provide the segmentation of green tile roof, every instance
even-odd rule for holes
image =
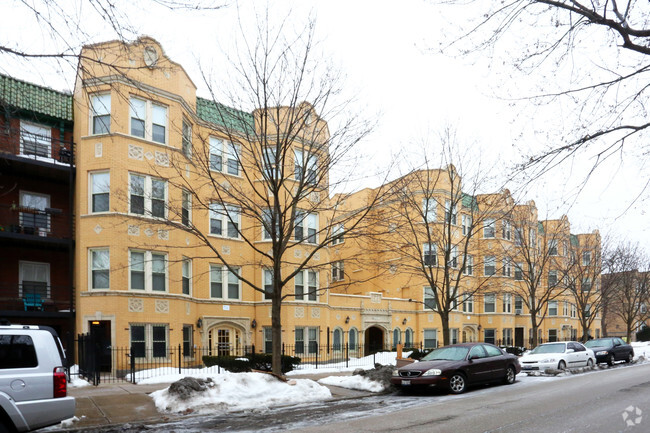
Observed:
[[[476,206],[477,204],[476,198],[468,194],[464,193],[462,193],[462,206],[466,208],[471,208]]]
[[[201,119],[208,122],[241,132],[252,131],[254,126],[254,120],[252,114],[232,108],[208,99],[197,97],[196,104],[196,108],[197,116]]]
[[[579,241],[578,236],[572,234],[571,236],[570,234],[570,239],[571,245],[575,247],[579,246]]]
[[[60,92],[55,90],[19,80],[0,74],[0,105],[8,105],[23,110],[45,115],[54,118],[69,121],[73,121],[73,99],[71,94]]]
[[[545,232],[543,223],[540,221],[538,221],[538,231],[540,234],[544,234]]]

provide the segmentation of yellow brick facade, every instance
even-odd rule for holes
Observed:
[[[245,346],[255,346],[258,352],[268,347],[267,329],[271,326],[270,301],[241,282],[227,283],[228,272],[222,271],[222,297],[215,297],[212,286],[215,266],[221,266],[211,250],[184,231],[171,228],[152,217],[135,214],[131,185],[142,180],[145,192],[141,205],[152,212],[158,198],[167,208],[165,218],[182,223],[183,193],[170,179],[186,181],[208,202],[215,199],[208,185],[182,161],[183,118],[191,127],[194,152],[199,152],[209,136],[229,140],[223,128],[198,117],[196,87],[181,66],[167,58],[160,44],[146,37],[132,45],[112,42],[84,48],[83,55],[95,60],[81,60],[74,96],[75,123],[73,136],[78,146],[77,162],[75,283],[78,332],[98,331],[112,347],[128,347],[136,341],[149,348],[161,343],[168,347],[186,344],[202,347],[227,347],[229,353],[239,354]],[[315,330],[317,345],[351,342],[363,345],[365,351],[393,345],[398,341],[406,345],[441,344],[441,324],[438,315],[423,305],[425,282],[400,270],[399,258],[392,251],[378,252],[377,241],[363,237],[347,238],[314,256],[320,291],[316,300],[286,300],[282,307],[283,343],[296,344],[296,329]],[[516,312],[514,298],[504,308],[504,293],[512,293],[518,283],[513,276],[495,276],[483,285],[483,271],[478,269],[462,283],[469,288],[481,284],[481,291],[473,296],[473,304],[461,303],[449,318],[455,341],[478,341],[488,337],[501,344],[528,344],[530,325],[525,308]],[[243,277],[263,286],[265,261],[246,242],[224,236],[210,238],[220,254],[241,259]],[[553,334],[558,340],[576,338],[577,321],[563,303],[572,301],[564,295],[558,298],[558,313],[542,321],[540,332],[545,342]],[[503,239],[500,226],[494,238],[477,237],[469,248],[475,258],[513,243],[515,238]],[[513,205],[509,192],[475,197],[479,207],[490,200],[504,203],[494,207],[494,219],[499,225]],[[102,132],[98,121],[100,96],[109,95],[110,130]],[[367,203],[378,190],[367,189],[355,194],[340,207],[354,209]],[[191,208],[191,223],[209,232],[210,216],[204,207]],[[572,241],[567,220],[541,222],[546,231],[564,230],[566,242]],[[263,242],[261,229],[242,215],[240,228]],[[387,224],[383,240],[390,239],[389,220],[382,221],[383,203],[376,208],[377,225]],[[495,312],[485,312],[484,293],[495,293]],[[344,272],[333,279],[329,263],[341,260],[345,265]],[[520,208],[530,213],[532,227],[538,227],[535,205],[531,202]],[[143,113],[132,115],[134,100],[143,101]],[[234,185],[244,185],[237,175],[223,177]],[[438,184],[440,198],[450,187],[450,182]],[[141,115],[144,139],[132,132],[136,131]],[[591,335],[597,335],[601,326],[595,321]],[[462,188],[461,178],[455,179],[457,188]],[[107,193],[109,208],[102,207]],[[318,215],[321,222],[330,216]],[[311,337],[303,335],[305,345]],[[227,170],[224,152],[223,171]]]

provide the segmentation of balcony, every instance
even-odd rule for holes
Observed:
[[[27,316],[36,317],[67,317],[71,315],[74,310],[74,300],[73,291],[71,286],[55,286],[40,282],[24,282],[20,284],[0,284],[0,313],[2,316],[15,317],[23,317]]]
[[[61,243],[61,241],[68,241],[72,239],[72,225],[73,223],[71,215],[59,209],[49,208],[42,210],[29,207],[13,205],[0,205],[0,238],[10,238],[30,242],[28,241],[43,243]]]

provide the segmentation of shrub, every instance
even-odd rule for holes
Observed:
[[[241,357],[229,356],[209,356],[205,355],[207,356],[203,356],[203,361],[206,367],[210,367],[216,365],[229,371],[234,373],[243,372],[251,372],[251,364],[249,360]]]
[[[272,371],[272,354],[248,354],[244,357],[226,356],[203,356],[203,361],[206,367],[210,367],[216,365],[229,371],[234,373],[245,372],[249,372],[253,370],[268,371]],[[293,370],[301,362],[301,358],[284,355],[281,358],[281,368],[283,374]]]
[[[639,341],[650,341],[650,327],[645,326],[643,329],[636,333],[636,340]]]
[[[415,360],[419,360],[429,352],[431,351],[429,350],[421,350],[417,348],[405,348],[404,347],[403,352],[407,352],[411,351],[412,353],[408,357]]]

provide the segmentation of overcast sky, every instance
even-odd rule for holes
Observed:
[[[413,1],[408,2],[355,0],[301,1],[271,1],[272,19],[281,19],[289,14],[299,28],[310,14],[316,18],[316,35],[324,51],[345,75],[345,91],[357,100],[355,107],[368,117],[377,119],[377,128],[358,148],[369,166],[385,166],[399,151],[413,155],[412,165],[421,159],[422,142],[435,162],[438,134],[446,125],[456,129],[460,140],[489,166],[496,165],[503,180],[512,165],[520,160],[522,153],[541,148],[549,136],[542,132],[564,129],[563,107],[555,106],[525,110],[510,100],[518,88],[527,89],[527,81],[512,83],[511,67],[498,53],[486,52],[471,58],[454,58],[440,53],[439,48],[453,41],[455,25],[477,10],[437,5],[433,2]],[[648,245],[650,238],[647,192],[637,198],[650,173],[642,159],[624,154],[612,159],[597,171],[584,188],[578,188],[592,161],[577,159],[541,179],[523,192],[515,181],[505,185],[520,198],[535,200],[542,218],[558,218],[563,214],[568,214],[574,233],[598,230]],[[210,69],[219,75],[222,50],[227,50],[239,33],[237,15],[244,17],[245,26],[255,24],[250,14],[252,1],[235,2],[220,10],[172,12],[144,1],[120,11],[123,22],[129,22],[139,34],[149,35],[161,43],[169,57],[183,66],[198,87],[199,96],[209,96],[198,66]],[[75,51],[84,43],[115,39],[115,34],[97,18],[97,13],[82,0],[58,1],[72,11],[72,19],[66,24],[56,21],[60,41],[53,44],[51,33],[43,23],[37,23],[19,2],[11,0],[0,3],[3,24],[0,28],[0,40],[3,45],[31,52],[41,52],[64,47],[63,40]],[[62,90],[71,90],[74,83],[74,70],[70,64],[50,62],[46,65],[14,60],[0,54],[0,72]],[[82,32],[70,25],[79,23]]]

